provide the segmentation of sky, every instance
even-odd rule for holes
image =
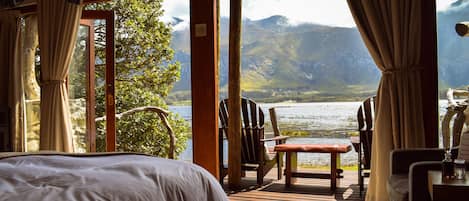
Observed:
[[[347,4],[346,0],[244,0],[242,13],[244,18],[248,18],[254,20],[266,18],[275,15],[282,15],[287,17],[292,24],[303,23],[312,23],[335,26],[346,27],[354,27],[355,25]],[[163,0],[163,8],[165,11],[164,21],[169,22],[173,16],[183,19],[188,23],[189,17],[189,0]],[[229,0],[220,0],[220,16],[229,16]],[[450,4],[457,0],[437,0],[437,10],[445,10]]]

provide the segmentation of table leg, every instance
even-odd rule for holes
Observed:
[[[285,178],[285,183],[286,187],[290,187],[292,183],[294,183],[296,182],[296,178],[292,178],[292,172],[297,172],[297,153],[295,152],[286,152],[286,159]]]
[[[341,167],[341,162],[340,157],[341,159],[341,155],[340,153],[336,153],[336,170],[337,174],[336,181],[336,186],[340,186],[341,178],[343,178],[343,169]]]
[[[336,190],[337,174],[337,153],[335,152],[331,152],[331,184],[331,191],[335,192],[334,191]]]

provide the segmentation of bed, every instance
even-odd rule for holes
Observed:
[[[149,200],[168,201],[184,200],[197,201],[217,201],[228,200],[227,196],[216,179],[204,169],[191,163],[154,157],[146,155],[129,153],[83,154],[43,153],[28,154],[24,153],[0,153],[0,200],[10,200],[14,201],[25,200],[65,200],[69,201],[106,200],[120,200],[145,201]]]

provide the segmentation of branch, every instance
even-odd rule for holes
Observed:
[[[175,155],[175,148],[176,140],[173,129],[171,127],[167,119],[168,115],[169,115],[169,111],[166,110],[159,107],[153,106],[144,106],[142,107],[134,108],[124,112],[115,115],[117,121],[125,116],[127,116],[139,112],[152,112],[157,113],[167,130],[168,134],[170,138],[170,142],[169,149],[168,158],[173,159],[174,159]],[[106,120],[106,116],[102,116],[104,117],[99,117],[95,119],[95,122],[104,121]]]

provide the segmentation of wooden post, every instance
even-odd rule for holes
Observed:
[[[207,170],[216,177],[219,178],[218,132],[218,43],[218,31],[217,27],[218,15],[218,9],[217,0],[191,0],[190,7],[191,51],[191,81],[192,103],[192,127],[193,149],[193,161]]]
[[[421,85],[424,89],[422,91],[423,108],[425,108],[423,112],[426,147],[438,147],[438,139],[439,141],[438,132],[439,129],[438,124],[439,119],[438,110],[438,69],[437,32],[436,9],[436,1],[422,1],[422,18],[424,21],[421,26],[422,26],[421,36],[422,40],[421,47],[421,64],[425,67],[421,76]]]
[[[230,0],[230,13],[229,46],[229,89],[228,93],[229,97],[228,107],[228,111],[230,115],[228,123],[228,138],[229,142],[228,159],[228,175],[229,177],[228,182],[230,188],[239,188],[241,177],[241,139],[240,135],[241,127],[241,93],[240,80],[241,68],[240,64],[241,60],[241,10],[242,0]]]

